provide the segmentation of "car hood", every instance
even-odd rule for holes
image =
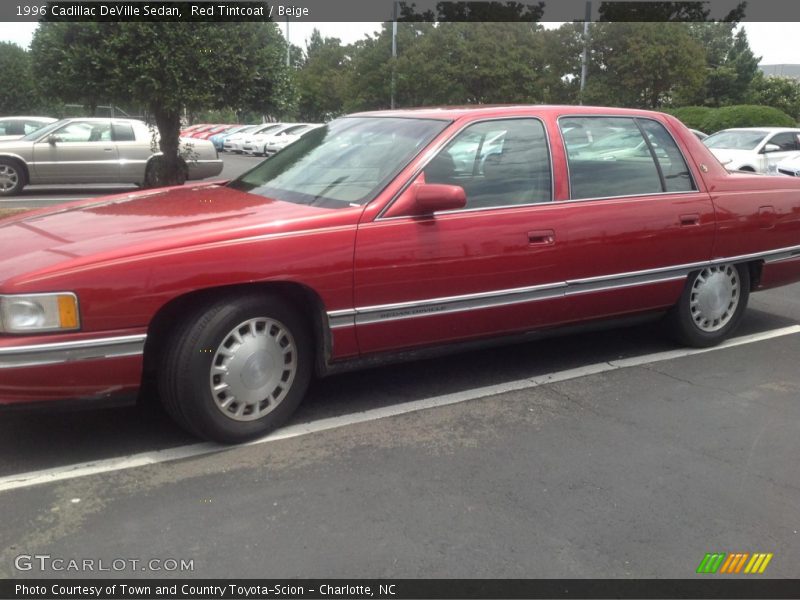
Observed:
[[[275,200],[217,185],[184,186],[112,196],[52,207],[0,221],[0,292],[9,292],[13,286],[37,279],[64,268],[75,268],[106,261],[246,237],[294,232],[358,221],[358,211],[312,207]]]

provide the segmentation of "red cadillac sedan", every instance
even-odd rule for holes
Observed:
[[[285,421],[301,401],[311,378],[354,367],[580,323],[608,322],[647,315],[664,316],[678,340],[693,346],[712,346],[729,336],[739,323],[751,292],[800,280],[800,179],[727,172],[701,142],[676,119],[656,112],[551,105],[384,111],[354,114],[314,130],[236,180],[124,194],[45,209],[0,221],[0,404],[102,398],[153,388],[177,423],[203,438],[231,443],[258,437]]]

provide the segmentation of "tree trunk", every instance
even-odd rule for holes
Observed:
[[[154,107],[153,112],[160,136],[159,145],[162,155],[161,160],[157,161],[157,184],[166,186],[171,185],[180,185],[184,183],[186,178],[185,163],[179,155],[180,112]]]

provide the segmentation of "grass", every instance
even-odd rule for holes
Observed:
[[[18,213],[24,212],[29,209],[6,208],[0,208],[0,219],[8,217]]]

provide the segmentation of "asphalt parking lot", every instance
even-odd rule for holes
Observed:
[[[92,573],[16,570],[13,563],[19,554],[43,554],[70,559],[192,559],[192,572],[150,572],[133,569],[101,576],[184,577],[514,577],[692,577],[706,552],[774,552],[764,577],[798,577],[800,549],[800,378],[796,370],[800,353],[800,285],[754,295],[734,345],[701,353],[689,353],[663,338],[655,325],[563,337],[337,376],[318,382],[288,427],[260,444],[225,449],[197,443],[159,415],[144,415],[132,407],[61,411],[14,411],[0,415],[0,549],[0,577],[86,576]]]

